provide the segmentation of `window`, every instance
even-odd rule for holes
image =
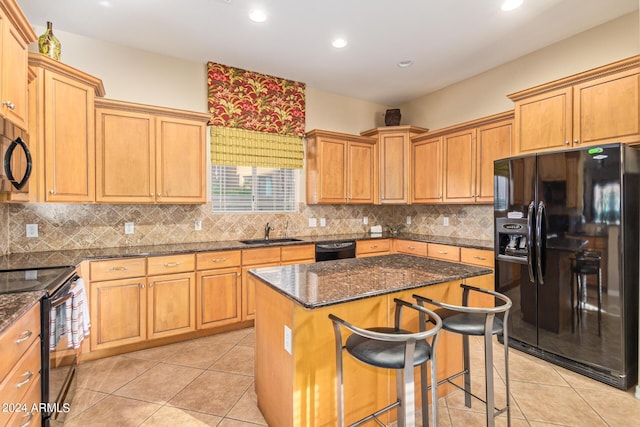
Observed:
[[[289,169],[245,166],[231,166],[211,165],[213,212],[293,212],[297,208],[296,191],[299,172],[295,169]]]

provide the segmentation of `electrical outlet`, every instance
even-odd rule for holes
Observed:
[[[286,325],[284,325],[284,348],[291,356],[292,352],[292,333],[290,328]]]
[[[443,226],[448,227],[449,225],[449,219],[448,217],[444,217],[443,220]]]
[[[38,271],[36,270],[26,270],[25,273],[25,280],[37,280],[38,276]]]
[[[320,227],[326,227],[326,218],[320,218]]]
[[[201,231],[202,229],[202,220],[200,219],[196,219],[194,225],[195,232],[196,231]]]
[[[411,216],[407,216],[406,219],[406,223],[407,225],[411,225],[412,224],[412,220]]]
[[[368,218],[369,217],[365,216],[363,218],[363,224],[366,225],[368,224]]]
[[[130,235],[130,234],[134,234],[134,222],[126,222],[124,225],[124,233]]]
[[[29,238],[37,238],[38,236],[38,224],[26,224],[26,237]]]
[[[310,218],[309,217],[308,222],[309,227],[317,227],[317,219],[315,218]]]

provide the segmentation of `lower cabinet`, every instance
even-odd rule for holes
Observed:
[[[391,247],[392,247],[390,239],[373,239],[371,240],[360,240],[356,241],[356,257],[359,258],[383,255],[388,255],[391,251]]]
[[[147,300],[147,339],[164,337],[194,331],[196,327],[196,301],[195,274],[191,272],[159,276],[148,277]]]

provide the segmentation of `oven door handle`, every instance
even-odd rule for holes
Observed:
[[[26,144],[20,136],[10,143],[4,157],[4,169],[6,177],[17,190],[21,190],[27,182],[32,172],[32,160],[30,152]],[[20,182],[16,180],[11,169],[11,160],[14,151],[17,146],[20,146],[24,151],[26,159],[26,170]]]
[[[54,308],[64,303],[72,297],[73,295],[72,293],[68,293],[68,294],[51,302],[51,308]]]

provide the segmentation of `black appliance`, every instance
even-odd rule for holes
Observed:
[[[315,254],[316,262],[349,258],[355,258],[356,254],[356,245],[355,241],[350,241],[346,242],[317,243],[315,247]]]
[[[79,351],[68,348],[66,339],[50,341],[50,336],[56,335],[56,331],[52,331],[52,327],[56,327],[56,322],[51,322],[51,311],[70,301],[72,295],[71,288],[78,277],[73,267],[55,267],[47,268],[4,271],[0,271],[0,293],[11,293],[42,290],[46,292],[41,301],[41,394],[42,404],[40,408],[44,426],[61,425],[70,409],[70,405],[74,394],[77,381],[76,372]]]
[[[495,289],[511,297],[514,303],[509,324],[509,344],[513,347],[621,389],[626,389],[637,383],[638,341],[639,221],[640,151],[620,143],[578,149],[498,160],[494,162]],[[587,258],[591,263],[580,266]]]
[[[0,117],[0,159],[3,165],[0,171],[0,192],[5,193],[28,193],[28,183],[32,170],[32,160],[30,151],[28,147],[28,136],[27,132],[14,125],[8,120]]]

